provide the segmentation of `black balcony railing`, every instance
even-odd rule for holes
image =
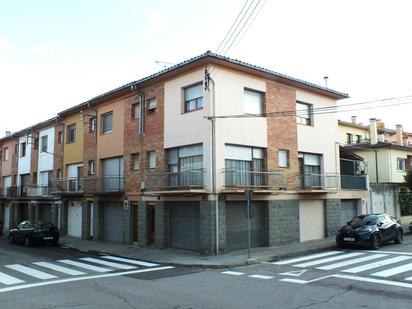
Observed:
[[[0,191],[1,196],[5,198],[14,198],[35,197],[46,197],[50,195],[50,187],[48,186],[12,186],[14,187],[9,187],[1,189]]]
[[[97,177],[75,178],[71,178],[55,179],[51,181],[51,191],[53,194],[64,193],[71,194],[94,193],[103,193],[124,192],[124,176],[105,176],[103,177]]]
[[[202,189],[204,186],[204,179],[203,181],[205,170],[203,169],[198,169],[194,170],[182,171],[176,172],[154,173],[149,173],[147,177],[146,186],[146,190],[173,190],[196,189]]]
[[[272,171],[258,171],[240,170],[224,169],[223,171],[225,183],[224,188],[242,188],[281,189],[285,188],[284,178],[284,174],[282,172]]]
[[[341,189],[358,190],[367,190],[368,188],[368,176],[366,175],[342,175],[340,176],[341,182]]]

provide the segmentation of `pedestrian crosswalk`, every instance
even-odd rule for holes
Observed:
[[[78,277],[83,280],[88,276],[95,278],[101,273],[103,277],[113,275],[105,275],[105,273],[114,273],[119,272],[120,275],[127,274],[131,272],[136,273],[174,268],[170,266],[162,267],[158,264],[139,260],[106,255],[97,257],[84,257],[68,259],[41,261],[33,261],[28,263],[0,265],[0,292],[11,289],[3,287],[23,285],[36,280],[40,282],[48,281],[57,281],[61,279],[71,282],[76,279],[64,279],[68,277],[73,278]]]
[[[412,255],[409,253],[383,251],[377,252],[365,251],[361,252],[345,251],[328,251],[328,252],[312,254],[280,261],[272,262],[271,264],[282,266],[289,266],[299,268],[338,272],[367,276],[392,279],[393,280],[405,280],[412,281]]]

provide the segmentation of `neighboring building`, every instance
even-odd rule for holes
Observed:
[[[90,239],[121,241],[125,243],[136,242],[141,246],[173,247],[199,251],[205,254],[247,248],[247,218],[245,214],[244,189],[253,188],[252,247],[272,246],[333,236],[337,227],[361,211],[367,192],[366,174],[339,175],[342,164],[338,142],[338,126],[335,116],[315,113],[318,108],[333,106],[348,95],[208,52],[138,81],[120,87],[60,113],[58,118],[64,125],[62,172],[52,181],[51,192],[61,203],[53,220],[57,220],[63,234]],[[51,171],[49,166],[38,171],[43,172]],[[358,181],[348,182],[348,176]],[[212,80],[207,74],[212,71]]]

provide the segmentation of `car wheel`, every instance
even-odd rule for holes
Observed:
[[[30,247],[32,243],[30,238],[26,236],[24,240],[24,244],[26,247]]]
[[[60,240],[56,239],[52,241],[52,246],[58,246],[59,245],[59,241]]]
[[[401,230],[397,230],[396,233],[394,240],[395,243],[397,244],[401,244],[403,241],[403,234]]]
[[[14,236],[13,235],[9,235],[9,242],[10,244],[14,244],[15,243]]]
[[[341,242],[336,242],[338,248],[344,249],[345,247],[345,245]]]
[[[376,250],[378,250],[380,246],[380,238],[378,234],[373,234],[371,238],[371,249]]]

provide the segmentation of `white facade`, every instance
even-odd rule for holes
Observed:
[[[54,127],[39,131],[39,136],[38,159],[38,185],[43,185],[43,186],[47,185],[47,184],[50,179],[48,179],[48,172],[53,170],[54,154],[53,156],[54,150],[54,142],[55,131]],[[47,144],[46,151],[42,151],[44,150],[42,142],[47,135]]]
[[[33,140],[30,134],[29,136],[24,136],[19,139],[18,161],[18,169],[17,186],[20,186],[21,179],[20,175],[28,174],[30,173],[31,163],[31,152]],[[26,146],[25,154],[26,155],[22,156],[22,149],[24,142]]]

